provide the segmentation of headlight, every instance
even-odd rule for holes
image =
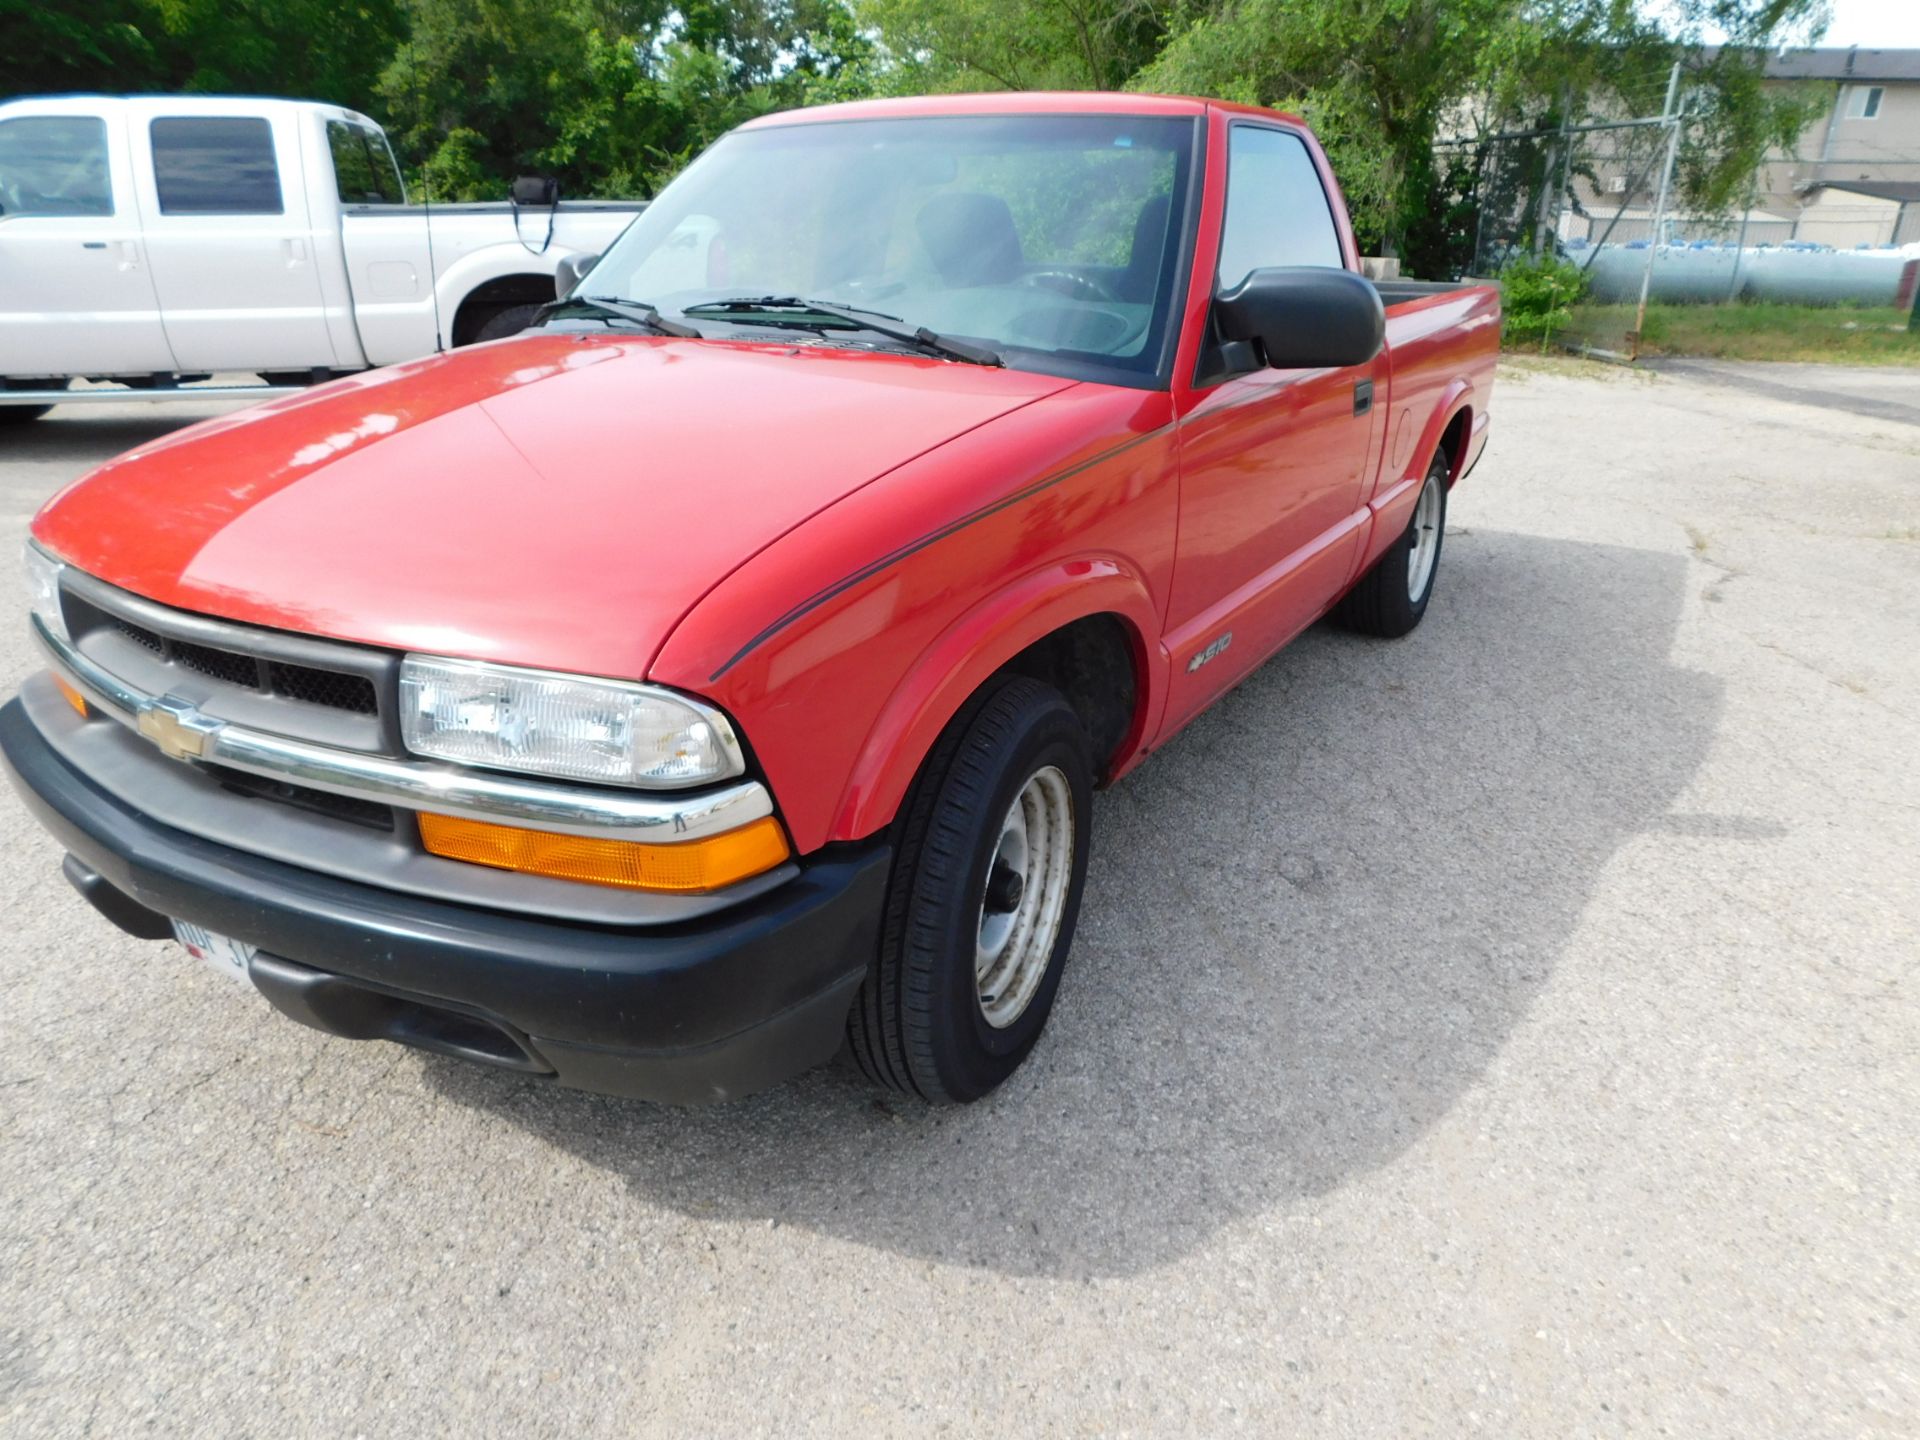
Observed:
[[[54,559],[30,540],[24,549],[24,561],[32,613],[40,618],[50,632],[62,640],[69,639],[61,604],[59,580],[65,564]]]
[[[744,770],[739,744],[727,719],[711,707],[653,686],[457,660],[410,656],[403,661],[400,678],[402,738],[410,752],[464,764],[495,767],[578,780],[655,788],[689,787],[738,775]]]

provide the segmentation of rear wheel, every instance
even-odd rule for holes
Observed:
[[[850,1051],[875,1082],[941,1104],[979,1099],[1003,1082],[1030,1053],[1047,1021],[1071,943],[1088,857],[1092,772],[1091,746],[1079,719],[1060,693],[1035,679],[1012,678],[997,683],[945,733],[921,772],[902,817],[879,954],[849,1017]]]
[[[1450,461],[1443,451],[1436,455],[1425,477],[1409,524],[1335,609],[1334,619],[1357,632],[1395,639],[1412,631],[1421,621],[1430,600],[1436,578],[1444,531]]]

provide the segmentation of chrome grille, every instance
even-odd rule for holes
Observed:
[[[177,663],[200,674],[235,685],[258,689],[260,683],[260,663],[251,657],[195,643],[171,641],[171,658]]]
[[[371,683],[363,677],[271,660],[267,666],[269,688],[275,693],[294,699],[360,714],[373,715],[378,711],[377,697]]]
[[[93,600],[69,595],[65,600],[76,634],[103,625],[165,662],[223,684],[359,716],[377,716],[380,709],[378,691],[368,676],[272,658],[244,650],[166,635]],[[249,634],[243,627],[230,627],[238,636]]]
[[[117,630],[138,644],[155,654],[164,656],[166,647],[163,639],[154,632],[124,620],[116,619],[112,622]]]

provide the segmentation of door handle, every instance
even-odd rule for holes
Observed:
[[[1374,383],[1371,379],[1356,382],[1353,394],[1353,413],[1356,417],[1370,412],[1373,403]]]
[[[287,238],[282,241],[289,268],[304,263],[306,256],[306,245],[304,240],[299,238]]]
[[[82,243],[83,248],[91,250],[103,250],[107,248],[107,242],[101,241],[86,241]]]
[[[129,240],[118,241],[119,258],[116,267],[122,271],[129,271],[138,267],[140,260],[140,253],[136,243]]]

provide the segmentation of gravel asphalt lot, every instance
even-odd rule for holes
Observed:
[[[1081,933],[1047,1040],[1001,1095],[960,1113],[882,1099],[836,1069],[732,1106],[687,1113],[601,1099],[292,1025],[176,948],[123,939],[67,890],[53,843],[0,795],[0,1430],[11,1436],[1121,1434],[1880,1436],[1920,1428],[1920,372],[1714,365],[1652,375],[1545,364],[1503,367],[1489,456],[1455,497],[1435,602],[1419,632],[1392,644],[1314,629],[1100,802]],[[70,408],[0,440],[0,567],[10,576],[29,515],[66,480],[203,412]],[[35,664],[20,623],[0,627],[0,687]]]

